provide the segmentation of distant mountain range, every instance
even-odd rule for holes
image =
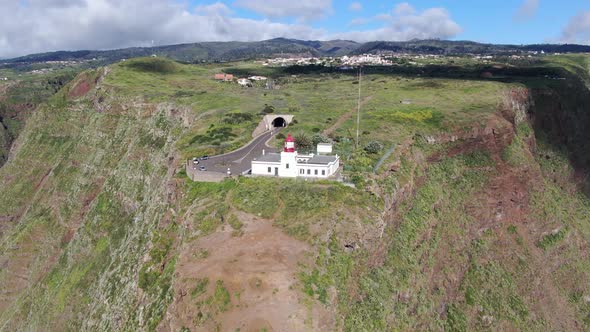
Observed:
[[[35,63],[49,61],[67,61],[96,60],[102,63],[109,63],[128,58],[155,55],[168,57],[181,62],[224,61],[295,55],[320,56],[339,56],[388,51],[417,54],[438,54],[453,55],[476,54],[512,54],[533,51],[543,51],[553,53],[571,53],[590,52],[590,46],[585,45],[567,44],[504,45],[486,44],[468,41],[426,40],[415,40],[400,42],[377,41],[362,43],[344,40],[320,41],[309,41],[281,38],[276,38],[268,40],[253,42],[207,42],[151,47],[137,47],[113,50],[95,51],[97,50],[62,51],[34,54],[12,59],[0,60],[0,64]]]

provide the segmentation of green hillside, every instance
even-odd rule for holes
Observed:
[[[362,78],[361,138],[355,143],[358,78],[356,74],[315,68],[268,68],[252,62],[188,65],[161,58],[137,58],[81,73],[56,92],[48,93],[17,131],[10,158],[0,169],[0,263],[0,330],[115,330],[208,331],[293,330],[340,331],[437,330],[586,330],[590,328],[589,201],[587,186],[588,154],[587,111],[590,95],[585,86],[589,58],[582,54],[545,59],[530,67],[446,64],[424,67],[367,68]],[[321,134],[333,140],[349,183],[241,177],[218,183],[191,182],[183,169],[186,157],[227,152],[247,143],[263,112],[295,114],[296,122],[285,130],[310,140]],[[266,75],[274,81],[274,90],[257,83],[251,89],[212,79],[219,72]],[[389,151],[393,151],[377,168],[376,163]]]
[[[245,42],[205,42],[147,47],[132,47],[123,49],[107,50],[90,50],[62,51],[32,54],[12,59],[5,59],[0,62],[0,66],[13,67],[18,68],[48,61],[87,61],[87,65],[95,67],[112,63],[125,59],[155,55],[186,63],[219,62],[256,59],[283,56],[307,56],[324,57],[386,52],[394,52],[406,54],[430,54],[468,56],[475,54],[496,55],[502,55],[521,54],[529,52],[566,53],[590,53],[590,46],[573,44],[548,44],[516,45],[488,44],[469,41],[454,41],[433,39],[402,41],[373,41],[362,43],[346,40],[313,41],[283,38],[274,38],[269,40]]]
[[[34,54],[2,61],[9,66],[19,66],[24,64],[51,61],[90,61],[96,64],[107,64],[124,59],[149,56],[154,54],[183,62],[200,62],[204,61],[211,62],[243,60],[282,55],[333,56],[340,56],[348,54],[359,46],[357,42],[343,40],[321,41],[309,41],[281,38],[277,38],[269,40],[250,42],[207,42],[149,47],[134,47],[123,49],[100,51],[92,50],[70,51],[63,51]]]

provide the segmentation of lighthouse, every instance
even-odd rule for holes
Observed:
[[[295,142],[291,134],[288,134],[284,144],[284,152],[288,152],[292,153],[295,152]]]
[[[252,167],[251,171],[252,175],[265,176],[287,177],[292,178],[298,177],[311,178],[328,178],[334,175],[339,169],[339,156],[326,155],[331,151],[331,146],[318,145],[317,155],[313,153],[305,154],[299,154],[294,139],[290,133],[285,140],[283,150],[279,153],[267,153],[263,150],[262,155],[252,160]]]
[[[294,140],[291,134],[288,134],[287,138],[285,139],[284,148],[281,154],[281,165],[280,169],[282,174],[279,176],[290,177],[297,177],[297,153]]]

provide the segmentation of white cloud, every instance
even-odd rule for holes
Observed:
[[[200,5],[195,8],[195,12],[198,14],[205,15],[230,15],[232,14],[232,10],[223,3],[219,2],[218,2],[208,5]]]
[[[406,2],[402,2],[404,3],[400,3],[395,6],[393,12],[398,15],[411,15],[415,13],[415,9],[408,3]]]
[[[158,45],[204,41],[251,41],[282,37],[306,39],[322,39],[326,35],[324,30],[312,28],[302,24],[287,24],[272,22],[268,20],[257,20],[232,17],[228,8],[222,4],[197,7],[193,11],[189,7],[170,0],[54,0],[48,1],[30,0],[25,7],[20,0],[2,0],[3,13],[12,13],[0,19],[0,59],[33,53],[59,50],[110,49],[134,46],[150,46],[152,40]]]
[[[513,18],[516,21],[524,21],[532,19],[535,15],[538,9],[539,5],[539,0],[524,0],[523,2],[515,14]]]
[[[350,39],[358,41],[384,40],[395,41],[402,41],[416,38],[418,39],[439,38],[443,39],[453,37],[462,32],[461,28],[456,22],[452,20],[448,11],[443,8],[430,8],[418,13],[413,7],[406,3],[400,3],[393,10],[393,14],[380,14],[374,18],[384,22],[384,26],[378,29],[361,31],[352,31],[338,34],[334,37],[345,39]]]
[[[364,18],[357,18],[350,21],[349,26],[355,26],[367,24],[369,21],[368,19]]]
[[[363,9],[363,5],[359,2],[352,2],[349,6],[349,10],[354,11],[361,11]]]
[[[564,43],[573,43],[590,44],[590,11],[585,11],[579,13],[570,19],[567,25],[563,28],[561,36],[560,41]]]
[[[389,21],[393,19],[393,16],[391,14],[387,13],[383,13],[375,16],[374,17],[375,20],[384,21]]]
[[[450,38],[461,32],[461,28],[452,20],[449,13],[444,8],[434,8],[418,11],[406,4],[400,4],[388,14],[380,16],[381,28],[375,30],[328,33],[325,29],[312,27],[302,22],[331,12],[332,1],[322,0],[317,1],[301,0],[290,5],[277,6],[288,1],[268,0],[264,3],[275,12],[269,12],[268,16],[290,16],[301,20],[295,24],[274,22],[270,19],[249,19],[236,17],[230,8],[221,2],[193,7],[189,6],[187,1],[173,0],[44,0],[1,0],[3,13],[11,13],[0,20],[0,59],[34,53],[61,50],[102,49],[112,49],[136,46],[160,45],[206,41],[255,41],[281,37],[309,40],[324,40],[338,38],[360,41],[379,40],[406,40],[414,38]],[[352,21],[350,25],[361,25],[378,19],[359,18]],[[576,36],[575,28],[569,27],[563,36]]]
[[[250,10],[260,14],[268,18],[294,17],[300,21],[307,21],[316,20],[333,13],[332,0],[236,0],[234,3],[235,6]]]

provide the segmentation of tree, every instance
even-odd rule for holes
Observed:
[[[374,154],[380,152],[383,148],[383,144],[377,141],[370,141],[364,148],[364,150],[368,153]]]
[[[294,139],[297,150],[301,152],[308,152],[312,150],[313,149],[313,145],[311,140],[308,135],[303,132],[299,132],[299,133],[295,135]]]

